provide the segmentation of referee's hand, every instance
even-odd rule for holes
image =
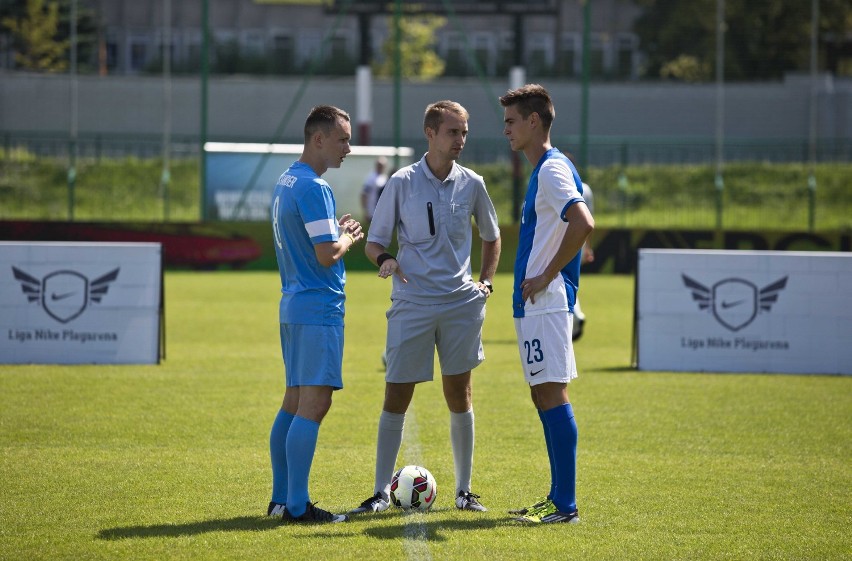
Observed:
[[[381,278],[387,278],[395,274],[396,274],[403,283],[407,283],[408,281],[399,265],[399,264],[395,258],[389,258],[384,261],[379,269],[378,276]]]

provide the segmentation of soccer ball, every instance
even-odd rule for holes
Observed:
[[[390,498],[392,504],[404,510],[415,510],[426,511],[431,508],[437,495],[437,484],[431,473],[422,466],[408,465],[398,470],[391,479]]]

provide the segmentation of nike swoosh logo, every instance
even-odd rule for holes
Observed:
[[[69,292],[60,294],[54,293],[51,295],[51,299],[54,301],[65,299],[75,294],[77,292],[75,291],[71,291],[73,292]]]
[[[530,372],[530,376],[534,376],[542,372],[543,372],[544,369],[540,369],[540,370],[532,372]]]
[[[724,309],[730,308],[738,305],[745,301],[743,300],[736,300],[738,301],[729,302],[723,301],[720,306]]]

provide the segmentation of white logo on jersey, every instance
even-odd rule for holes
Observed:
[[[272,218],[274,237],[279,249],[283,249],[283,244],[281,239],[281,235],[279,231],[278,224],[278,213],[280,197],[276,196],[274,201],[272,213]]]
[[[290,175],[284,175],[279,179],[278,185],[285,187],[292,188],[297,181],[297,177]]]

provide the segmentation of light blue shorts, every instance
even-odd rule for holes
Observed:
[[[281,323],[280,334],[282,352],[286,373],[286,387],[311,386],[330,386],[336,389],[342,389],[342,363],[344,340],[344,329],[343,325],[335,326],[292,324]]]
[[[423,305],[401,300],[395,300],[386,314],[388,320],[387,335],[387,363],[386,382],[405,383],[431,381],[433,377],[435,349],[437,349],[442,375],[456,375],[472,370],[485,359],[481,341],[481,335],[485,314],[486,296],[478,290],[471,297],[451,303]]]

